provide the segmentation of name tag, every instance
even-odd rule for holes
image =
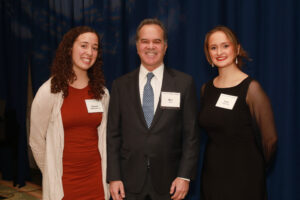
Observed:
[[[85,102],[87,107],[88,113],[94,113],[103,112],[103,108],[102,104],[100,100],[92,99],[86,99]]]
[[[178,108],[180,108],[180,93],[174,92],[161,92],[161,107]]]
[[[219,98],[215,106],[218,107],[226,109],[232,110],[235,104],[238,97],[237,96],[229,95],[221,93]]]

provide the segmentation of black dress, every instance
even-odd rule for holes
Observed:
[[[257,81],[248,77],[236,86],[228,88],[216,88],[213,84],[213,80],[202,86],[201,109],[199,118],[201,127],[204,128],[208,136],[208,142],[206,148],[202,173],[201,196],[201,200],[266,200],[265,168],[275,149],[277,138],[271,106],[268,98]],[[221,103],[216,105],[220,98]],[[233,106],[232,110],[229,106]]]

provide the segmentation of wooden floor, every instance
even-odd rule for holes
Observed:
[[[15,200],[38,200],[42,199],[42,193],[41,186],[28,182],[26,182],[26,186],[22,187],[23,188],[14,187],[12,181],[8,181],[0,180],[0,199]]]

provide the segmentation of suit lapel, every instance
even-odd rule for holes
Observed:
[[[176,85],[174,79],[174,75],[169,69],[165,67],[164,69],[163,80],[162,85],[161,92],[174,92],[176,88]],[[160,105],[161,103],[161,97],[159,97],[159,101],[157,107],[152,123],[150,127],[150,129],[155,126],[155,125],[159,120],[164,111],[164,109],[162,109]]]
[[[138,115],[141,122],[145,127],[146,128],[148,129],[147,125],[145,120],[143,111],[140,97],[139,82],[139,69],[141,68],[139,68],[134,71],[132,75],[133,76],[130,76],[131,89],[129,94],[131,94],[133,104],[136,109],[137,115]]]

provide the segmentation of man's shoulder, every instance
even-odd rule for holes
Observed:
[[[193,80],[192,76],[184,72],[180,71],[176,69],[170,68],[166,68],[167,72],[172,76],[180,81],[193,81]]]
[[[114,80],[114,82],[120,83],[118,82],[121,82],[122,83],[127,81],[137,76],[135,75],[138,75],[138,70],[140,69],[136,69],[134,70],[123,75],[122,75]]]

